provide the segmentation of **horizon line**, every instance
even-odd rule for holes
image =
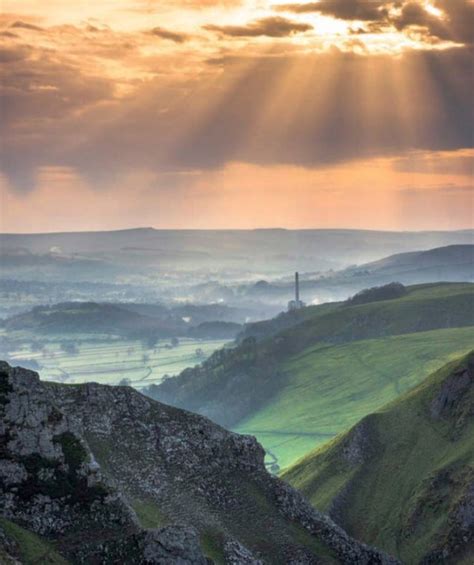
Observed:
[[[331,227],[325,228],[311,227],[289,228],[278,226],[272,227],[238,228],[228,227],[230,228],[156,228],[152,226],[138,226],[134,227],[129,227],[110,229],[91,229],[63,231],[23,232],[0,232],[0,237],[5,236],[33,236],[87,234],[116,233],[138,231],[173,232],[244,232],[267,231],[278,231],[299,232],[308,231],[331,232],[369,232],[392,233],[457,233],[474,231],[474,226],[465,228],[447,229],[421,229],[417,230],[413,229],[386,229],[366,228],[344,227]]]

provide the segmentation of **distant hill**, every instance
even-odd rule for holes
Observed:
[[[427,379],[414,390],[376,412],[364,418],[351,429],[321,449],[308,455],[285,473],[283,477],[303,492],[318,509],[326,511],[353,535],[369,543],[375,544],[396,555],[406,564],[425,563],[468,564],[474,561],[474,351],[465,357],[448,364]]]
[[[204,322],[194,327],[189,328],[188,333],[189,337],[200,339],[234,339],[241,330],[243,325],[237,323],[220,321],[208,322]]]
[[[0,234],[0,249],[7,255],[20,249],[28,266],[33,259],[26,254],[45,256],[50,255],[104,261],[125,273],[128,265],[136,270],[154,265],[159,266],[185,265],[189,268],[214,267],[220,270],[229,266],[248,271],[248,265],[252,263],[254,272],[265,271],[269,272],[291,270],[320,270],[337,269],[356,262],[361,263],[375,260],[386,255],[455,244],[473,244],[474,234],[473,230],[450,231],[398,232],[341,229],[305,230],[268,229],[258,230],[158,230],[149,228],[112,231],[29,234]],[[91,265],[87,272],[102,277],[101,271]]]
[[[13,331],[24,330],[38,334],[75,334],[86,333],[105,334],[140,337],[152,333],[157,337],[167,337],[177,335],[185,335],[188,329],[187,325],[182,319],[166,314],[160,318],[153,316],[147,316],[118,305],[88,302],[73,302],[69,303],[63,303],[52,306],[35,307],[31,311],[11,317],[4,321],[4,326],[7,331]]]
[[[161,304],[131,303],[64,302],[49,306],[37,306],[26,312],[9,317],[2,322],[7,331],[27,331],[39,334],[79,334],[84,333],[118,335],[131,338],[145,338],[150,335],[159,338],[178,336],[183,337],[222,339],[233,339],[242,328],[242,324],[235,322],[244,320],[248,311],[237,308],[231,308],[221,304],[165,306]]]
[[[413,277],[432,277],[440,281],[466,281],[474,279],[474,245],[453,245],[421,251],[396,254],[374,262],[363,265],[359,268],[353,269],[354,274],[359,276],[367,274],[390,277],[392,281],[395,275],[402,282],[410,282],[409,279]]]
[[[73,386],[41,382],[37,374],[0,362],[0,560],[1,564],[102,565],[201,565],[218,564],[237,565],[266,563],[274,565],[323,564],[396,565],[394,559],[351,538],[327,517],[314,509],[297,490],[265,472],[262,447],[253,438],[228,432],[204,418],[153,401],[128,387],[108,387],[92,383]]]
[[[300,287],[303,299],[308,302],[326,300],[343,299],[368,287],[381,286],[397,281],[405,285],[422,284],[436,282],[474,282],[474,245],[469,244],[452,245],[425,250],[406,252],[388,256],[373,262],[364,263],[331,272],[315,273],[300,273]],[[287,281],[277,281],[258,286],[249,284],[239,290],[242,294],[272,301],[283,301],[293,296],[293,280],[289,277]]]
[[[259,341],[253,336],[243,338],[234,349],[218,351],[197,368],[189,369],[157,386],[149,386],[144,392],[162,401],[203,414],[222,424],[245,433],[255,434],[276,459],[276,465],[284,468],[308,451],[317,443],[323,443],[367,414],[417,384],[432,371],[455,355],[460,355],[470,349],[474,340],[474,284],[439,284],[408,287],[406,294],[400,298],[357,305],[333,303],[301,310],[301,321],[276,333],[271,324]]]

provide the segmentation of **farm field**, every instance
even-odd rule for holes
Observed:
[[[367,414],[375,411],[382,406],[418,384],[435,370],[472,349],[474,342],[474,327],[468,327],[415,333],[379,339],[371,339],[340,345],[326,347],[319,345],[305,350],[300,354],[290,358],[283,367],[287,377],[286,384],[270,402],[257,413],[236,427],[235,431],[255,435],[266,450],[268,465],[276,464],[281,469],[288,467],[308,452],[328,441],[354,424]]]
[[[167,343],[160,343],[153,349],[145,347],[141,341],[105,338],[106,337],[76,336],[78,353],[66,353],[61,347],[61,339],[49,339],[46,346],[46,354],[42,351],[33,351],[30,346],[25,345],[9,354],[10,362],[20,364],[22,360],[36,360],[42,368],[38,371],[42,379],[71,384],[77,384],[91,381],[103,384],[117,384],[124,379],[129,379],[130,385],[138,389],[161,382],[165,375],[176,375],[186,368],[198,364],[227,342],[223,340],[206,340],[180,339],[178,345],[172,347]]]

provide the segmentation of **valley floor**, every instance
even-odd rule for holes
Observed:
[[[117,384],[123,379],[130,379],[130,385],[138,389],[161,382],[165,375],[176,375],[186,368],[197,364],[225,344],[225,340],[208,340],[180,339],[177,346],[171,347],[168,341],[159,342],[155,348],[145,348],[140,340],[131,340],[104,338],[88,335],[74,337],[74,342],[78,343],[78,353],[69,353],[62,350],[59,336],[48,340],[44,351],[33,351],[29,345],[24,345],[9,354],[10,362],[19,365],[25,360],[35,360],[41,367],[38,371],[44,380],[76,384],[93,381],[103,384]]]

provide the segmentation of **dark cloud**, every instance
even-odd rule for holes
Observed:
[[[400,15],[392,19],[392,22],[398,30],[402,30],[414,26],[422,27],[426,28],[430,35],[437,38],[445,40],[450,40],[466,44],[470,44],[474,43],[474,2],[467,0],[438,0],[433,4],[444,13],[444,17],[440,18],[428,12],[421,3],[412,0],[405,3],[402,8]]]
[[[227,25],[228,26],[208,25],[204,26],[204,29],[222,34],[227,36],[236,37],[255,37],[259,36],[276,37],[284,37],[314,29],[311,25],[293,21],[280,17],[266,17],[243,26]]]
[[[0,91],[0,99],[2,134],[2,153],[0,163],[0,168],[19,190],[30,190],[34,185],[36,168],[61,160],[60,153],[67,161],[67,147],[76,143],[82,132],[88,128],[82,121],[80,129],[70,129],[67,124],[76,113],[103,101],[114,99],[114,84],[101,77],[84,75],[74,64],[61,60],[57,53],[26,46],[0,50],[0,60],[3,64]]]
[[[8,63],[13,62],[20,61],[28,57],[31,51],[27,46],[12,46],[10,47],[0,47],[0,63]]]
[[[0,37],[15,38],[19,37],[18,36],[18,35],[12,32],[8,31],[1,31],[0,33]]]
[[[393,25],[397,30],[402,31],[414,27],[425,28],[432,37],[444,40],[448,40],[470,44],[474,43],[474,2],[470,0],[434,0],[433,5],[441,11],[443,15],[441,18],[429,12],[420,0],[399,0],[392,2],[385,0],[322,0],[318,2],[287,4],[273,6],[275,10],[296,13],[318,13],[345,20],[358,20],[366,22],[371,28],[355,30],[355,33],[373,33],[381,30],[373,26],[388,25]],[[396,15],[391,15],[388,9],[391,4],[395,4],[401,11]]]
[[[341,53],[276,55],[270,51],[264,57],[252,56],[247,50],[242,58],[222,55],[218,63],[180,77],[163,74],[138,84],[132,95],[116,98],[114,80],[96,76],[74,66],[69,56],[36,49],[34,55],[24,46],[22,51],[9,52],[2,84],[3,170],[20,190],[32,186],[35,169],[42,166],[71,166],[98,188],[129,171],[145,170],[165,172],[218,168],[233,161],[261,164],[288,164],[315,167],[356,159],[399,154],[410,151],[448,151],[471,146],[473,127],[471,94],[473,89],[472,50],[468,48],[410,52],[398,57],[389,55],[363,56]]]
[[[448,29],[452,39],[458,41],[468,44],[474,44],[474,2],[471,0],[435,0],[435,5],[447,15],[448,19]]]
[[[176,43],[183,43],[189,39],[189,35],[184,33],[176,32],[160,27],[155,27],[147,32],[147,34],[155,36],[163,39],[172,41]]]
[[[428,12],[423,5],[415,1],[410,1],[404,4],[399,15],[391,19],[391,23],[400,31],[413,26],[426,28],[432,36],[434,36],[440,39],[450,39],[450,34],[447,28],[446,23]]]
[[[277,10],[298,13],[319,13],[341,19],[348,20],[377,21],[384,18],[386,14],[384,7],[387,3],[386,1],[368,0],[323,0],[316,2],[277,5],[273,7]]]
[[[43,27],[38,26],[24,21],[18,20],[17,20],[10,25],[11,28],[22,29],[24,29],[32,31],[43,31]]]

